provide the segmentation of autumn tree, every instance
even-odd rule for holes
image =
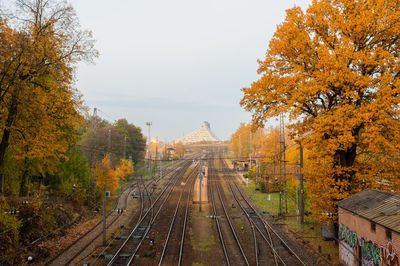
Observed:
[[[262,156],[261,153],[265,144],[266,137],[264,129],[260,129],[254,130],[251,124],[247,124],[241,123],[238,129],[232,135],[228,145],[233,157],[248,157],[252,156],[253,157]]]
[[[173,146],[174,149],[175,147],[175,154],[176,154],[181,157],[183,157],[185,153],[185,147],[183,143],[181,142],[176,142],[176,143],[174,142],[172,146]]]
[[[113,168],[111,164],[110,157],[107,153],[102,160],[96,163],[96,167],[97,175],[96,183],[99,187],[103,187],[105,184],[107,189],[113,193],[116,191],[119,186],[119,180],[125,180],[125,178],[133,173],[133,164],[127,160],[122,159],[117,167]]]
[[[335,202],[362,188],[362,179],[366,178],[367,186],[385,188],[383,184],[387,184],[386,189],[398,189],[400,181],[396,173],[399,169],[398,157],[399,141],[400,53],[400,3],[395,0],[322,0],[313,2],[304,13],[298,6],[288,10],[285,21],[278,27],[269,45],[265,60],[260,62],[259,72],[263,76],[248,88],[243,88],[244,96],[240,103],[245,109],[253,113],[253,122],[260,127],[270,118],[285,112],[292,120],[290,125],[291,133],[303,139],[304,143],[312,152],[312,166],[308,173],[310,190],[313,195],[312,205],[316,216],[322,220],[321,213],[336,213]]]
[[[126,180],[126,178],[134,173],[134,167],[133,163],[128,160],[124,159],[121,159],[118,166],[116,168],[114,172],[115,172],[115,176],[116,174],[120,179],[125,180]]]
[[[119,132],[123,135],[124,139],[124,145],[122,151],[121,157],[126,159],[131,158],[135,164],[143,160],[145,154],[146,144],[146,140],[142,132],[141,128],[129,123],[126,119],[119,119],[115,124],[115,126]]]
[[[98,53],[93,47],[93,41],[90,32],[81,30],[75,13],[71,6],[64,1],[48,0],[15,0],[16,13],[11,13],[3,9],[0,12],[0,35],[0,170],[3,166],[6,153],[10,153],[16,159],[24,160],[28,168],[30,160],[37,160],[46,161],[48,166],[54,170],[58,158],[63,155],[75,140],[74,127],[82,118],[79,111],[81,105],[79,93],[74,87],[74,67],[80,60],[91,61]]]

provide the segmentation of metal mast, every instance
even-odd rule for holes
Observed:
[[[151,143],[150,132],[150,128],[152,124],[152,122],[146,122],[146,124],[148,127],[148,152],[147,150],[148,156],[147,155],[148,159],[148,165],[150,171],[151,168]]]
[[[280,211],[282,214],[282,176],[283,178],[284,186],[285,206],[286,214],[287,212],[287,195],[286,164],[286,158],[285,153],[286,149],[285,138],[285,131],[284,118],[282,112],[280,115],[280,154],[279,158],[280,170]]]

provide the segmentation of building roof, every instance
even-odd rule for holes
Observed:
[[[181,142],[184,144],[194,143],[199,142],[204,142],[202,141],[209,142],[216,142],[220,141],[218,137],[211,131],[210,125],[208,122],[204,121],[202,124],[200,129],[193,132],[183,137],[176,142]]]
[[[394,193],[372,189],[367,189],[338,202],[338,206],[349,211],[354,213],[364,218],[374,222],[383,226],[387,228],[400,233],[400,195]]]

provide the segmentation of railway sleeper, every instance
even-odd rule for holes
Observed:
[[[117,236],[116,239],[127,239],[130,237],[128,236]]]
[[[102,254],[98,257],[109,259],[109,258],[113,258],[114,254]],[[120,254],[119,257],[124,258],[128,258],[132,255],[130,254]]]

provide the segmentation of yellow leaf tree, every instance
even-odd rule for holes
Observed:
[[[134,168],[133,163],[125,159],[121,159],[120,162],[119,166],[116,167],[115,174],[121,179],[126,180],[126,177],[133,174],[134,170]]]
[[[265,121],[282,113],[286,114],[292,119],[290,126],[292,133],[304,139],[304,145],[310,149],[311,163],[308,175],[314,215],[321,220],[336,220],[336,202],[361,189],[363,184],[362,180],[366,179],[367,186],[398,190],[400,181],[398,177],[399,164],[398,155],[400,137],[399,133],[400,73],[400,6],[397,0],[322,0],[313,2],[304,13],[298,6],[288,10],[284,21],[278,28],[269,44],[265,60],[260,62],[259,72],[263,76],[248,88],[243,88],[244,96],[240,103],[245,109],[252,112],[254,125],[262,126]],[[321,216],[322,213],[334,213],[333,217]]]
[[[102,160],[96,164],[96,182],[97,186],[102,187],[106,185],[107,190],[111,191],[111,194],[115,192],[119,186],[119,180],[125,180],[127,176],[133,174],[134,170],[133,163],[127,160],[123,159],[120,160],[120,164],[114,169],[112,168],[109,154],[106,154]]]
[[[97,186],[102,187],[106,185],[107,190],[111,191],[111,194],[115,192],[119,185],[119,177],[113,169],[112,170],[110,159],[110,157],[107,153],[101,161],[96,163],[96,182]]]
[[[81,30],[75,14],[71,6],[63,2],[52,0],[19,0],[15,12],[6,18],[0,15],[0,172],[7,152],[11,153],[15,159],[21,159],[25,161],[40,159],[45,167],[51,165],[54,171],[57,159],[65,153],[67,149],[75,140],[74,127],[82,118],[80,114],[81,103],[79,94],[74,87],[74,65],[78,62],[84,60],[90,60],[97,55],[97,51],[93,49],[93,42],[90,32]],[[7,14],[0,9],[0,14]]]

